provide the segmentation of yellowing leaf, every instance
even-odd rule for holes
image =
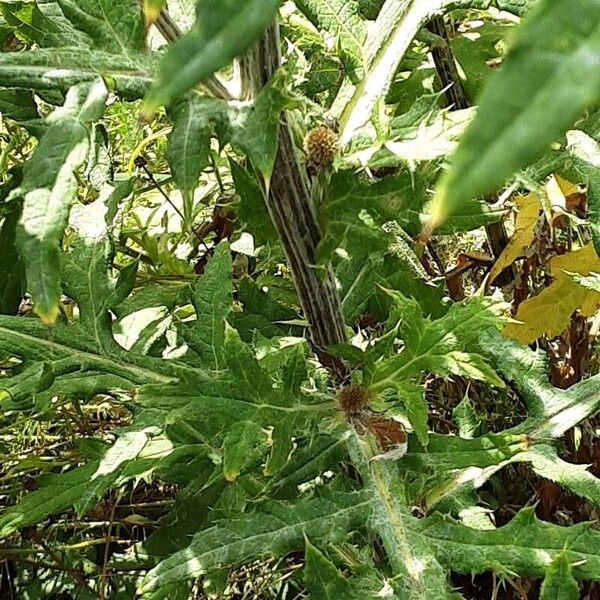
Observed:
[[[516,199],[516,207],[518,210],[515,227],[515,232],[508,244],[504,249],[491,270],[489,276],[488,285],[492,283],[500,274],[503,270],[510,266],[514,261],[523,255],[534,239],[535,231],[542,205],[537,195],[531,193]]]
[[[549,264],[549,271],[554,280],[552,284],[538,295],[523,302],[520,306],[515,317],[521,323],[510,323],[503,329],[503,336],[528,344],[543,335],[554,337],[558,335],[568,326],[570,318],[574,311],[579,310],[586,317],[592,316],[600,305],[600,293],[580,286],[569,276],[569,272],[584,275],[600,271],[600,260],[591,244],[580,249],[552,259]]]
[[[557,206],[566,211],[566,198],[579,192],[577,185],[555,174],[551,176],[546,185],[546,191],[552,206]]]
[[[162,9],[166,3],[166,0],[144,0],[143,7],[147,25],[154,23],[158,18]]]

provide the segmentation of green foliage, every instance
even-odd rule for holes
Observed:
[[[17,242],[21,255],[26,257],[26,267],[28,288],[36,299],[36,311],[45,323],[51,324],[57,319],[60,290],[58,285],[60,256],[59,241],[66,225],[70,206],[77,190],[76,170],[84,164],[89,148],[89,125],[102,116],[107,93],[104,84],[99,82],[91,86],[84,84],[72,88],[66,98],[65,105],[47,118],[47,129],[34,155],[24,168],[22,183],[9,195],[9,199],[23,197],[23,205],[17,233]]]
[[[335,566],[321,551],[310,543],[307,538],[305,551],[306,565],[304,572],[306,584],[308,590],[311,598],[326,600],[343,597],[350,598],[356,597],[353,593],[351,585],[341,573],[337,570]]]
[[[149,115],[160,106],[168,104],[211,75],[249,48],[272,19],[276,12],[281,0],[253,0],[249,1],[233,0],[208,0],[196,3],[196,20],[190,31],[171,46],[161,60],[157,69],[156,80],[147,97],[145,111]]]
[[[366,25],[359,15],[359,3],[354,1],[326,0],[299,0],[298,5],[299,9],[305,14],[318,29],[336,37],[336,41],[340,48],[340,55],[349,76],[355,83],[364,73],[365,64],[364,45],[366,37]]]
[[[579,596],[579,590],[577,584],[572,574],[572,569],[566,551],[556,556],[547,572],[546,576],[543,583],[540,595],[541,600],[549,600],[563,598],[566,600],[576,600]]]
[[[577,578],[586,578],[596,572],[600,566],[597,555],[588,553],[598,542],[598,533],[591,528],[590,524],[584,523],[570,527],[562,527],[537,520],[532,508],[521,510],[506,526],[491,530],[477,530],[463,525],[440,515],[435,515],[422,522],[421,532],[435,548],[439,560],[460,572],[475,573],[491,568],[493,562],[500,565],[508,572],[520,572],[535,577],[545,573],[553,560],[564,552],[569,562],[578,564],[573,569],[573,575]],[[465,554],[464,548],[467,543],[474,551]]]
[[[516,171],[525,167],[542,154],[547,147],[571,125],[586,107],[592,106],[600,96],[600,81],[598,77],[598,49],[600,42],[600,15],[596,0],[583,0],[568,4],[554,0],[548,0],[540,3],[519,30],[502,69],[489,83],[480,97],[477,117],[465,134],[453,159],[452,171],[440,182],[432,215],[433,222],[437,225],[467,202],[476,197],[494,190]],[[585,28],[580,25],[585,18]]]
[[[0,25],[0,380],[0,493],[6,506],[0,515],[0,532],[10,585],[20,597],[127,598],[187,600],[192,597],[331,598],[451,599],[475,596],[468,583],[454,590],[450,574],[475,575],[480,589],[500,579],[541,578],[540,598],[578,598],[580,581],[600,581],[600,534],[584,520],[600,506],[600,480],[566,451],[565,435],[591,457],[589,420],[600,410],[594,326],[577,314],[558,338],[527,347],[503,336],[511,303],[548,288],[550,259],[600,240],[598,78],[598,0],[542,0],[518,27],[502,10],[523,17],[536,2],[525,0],[356,0],[240,1],[41,0],[2,3]],[[514,178],[513,186],[538,193],[546,209],[538,216],[530,244],[504,273],[509,284],[491,294],[488,274],[514,208],[509,192],[492,204],[473,200]],[[340,135],[333,165],[320,165],[301,151],[307,131],[326,124]],[[460,65],[470,109],[452,110],[441,66],[427,59],[435,49]],[[540,521],[529,500],[552,481],[576,508]],[[540,194],[547,175],[555,173],[587,186],[587,196],[571,189],[558,210]],[[316,329],[329,331],[323,308],[338,310],[342,312],[335,346],[317,347]],[[437,38],[426,26],[430,18],[452,11],[453,35]],[[597,292],[598,274],[564,273],[567,280]],[[548,149],[588,106],[590,110],[557,151]],[[357,407],[343,404],[340,387],[362,390]],[[431,212],[440,225],[434,239],[419,235]],[[257,69],[273,75],[261,91],[254,90]],[[281,144],[281,122],[295,147]],[[279,11],[283,36],[271,24]],[[443,163],[458,145],[450,171]],[[488,77],[498,58],[506,64]]]

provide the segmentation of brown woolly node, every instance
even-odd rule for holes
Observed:
[[[354,384],[342,388],[338,391],[337,398],[341,408],[348,415],[354,415],[360,412],[367,407],[369,400],[369,396],[368,392],[364,387]]]
[[[304,148],[310,163],[317,167],[326,167],[332,164],[338,150],[338,136],[329,126],[320,126],[309,131],[304,140]]]

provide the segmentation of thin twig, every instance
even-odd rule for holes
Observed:
[[[33,539],[54,559],[56,566],[55,568],[48,564],[48,568],[54,568],[58,570],[64,571],[71,575],[78,585],[87,591],[95,595],[95,592],[86,582],[80,570],[69,567],[65,565],[60,556],[43,540],[36,534]]]
[[[120,493],[115,497],[111,508],[108,525],[105,538],[105,544],[101,577],[99,593],[99,600],[105,600],[105,593],[108,576],[108,565],[109,553],[112,536],[112,530],[115,512],[120,497]]]
[[[186,218],[182,212],[171,199],[158,182],[148,168],[145,159],[141,156],[136,159],[136,165],[141,168],[142,168],[149,180],[175,211],[181,219],[183,224],[187,226]],[[198,233],[194,227],[193,228],[190,223],[190,228],[191,232],[204,247],[207,253],[211,255],[211,251],[202,237]]]

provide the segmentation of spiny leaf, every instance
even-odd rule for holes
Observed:
[[[527,405],[529,416],[526,421],[512,430],[516,433],[526,433],[536,439],[556,438],[581,421],[595,413],[600,405],[600,394],[598,386],[600,379],[598,375],[578,382],[567,390],[563,390],[553,387],[548,380],[547,367],[541,353],[532,351],[524,345],[507,339],[497,332],[490,331],[481,336],[477,343],[481,351],[485,351],[490,361],[506,380],[512,382],[523,398]]]
[[[373,183],[362,177],[343,171],[333,175],[325,193],[323,201],[320,206],[320,218],[324,231],[318,251],[320,260],[329,260],[336,251],[342,250],[353,253],[385,249],[393,239],[391,235],[385,235],[380,226],[395,219],[402,225],[414,222],[419,209],[424,199],[424,190],[422,182],[413,180],[407,172]]]
[[[270,178],[277,153],[277,136],[279,128],[279,116],[284,107],[293,105],[293,100],[285,89],[285,74],[279,71],[251,104],[236,105],[212,98],[192,96],[179,103],[173,111],[174,127],[170,135],[167,154],[176,182],[186,197],[190,197],[197,184],[198,176],[207,164],[210,151],[210,139],[213,134],[217,135],[222,145],[230,143],[247,155],[253,165],[266,179]]]
[[[447,0],[435,0],[428,2],[407,2],[403,0],[391,0],[385,3],[369,36],[366,41],[366,59],[368,66],[365,74],[355,88],[342,87],[334,106],[335,111],[340,115],[341,131],[340,142],[344,145],[350,141],[355,131],[369,120],[372,112],[379,98],[383,97],[389,88],[398,67],[405,53],[421,25],[443,7]]]
[[[127,352],[116,342],[112,333],[112,320],[110,312],[130,288],[133,269],[126,269],[126,277],[112,280],[107,273],[108,240],[104,218],[107,208],[100,200],[88,205],[77,207],[78,218],[72,224],[78,234],[69,251],[63,254],[62,280],[65,290],[78,305],[79,317],[69,324],[60,321],[53,329],[51,338],[42,323],[36,319],[24,319],[17,317],[0,317],[0,350],[23,360],[23,370],[18,376],[5,379],[0,388],[16,402],[23,400],[31,401],[31,393],[36,392],[37,397],[51,399],[46,394],[71,392],[80,393],[118,389],[131,390],[135,384],[173,381],[178,367],[173,362],[150,358],[133,352]]]
[[[41,521],[49,515],[67,510],[75,502],[81,498],[89,485],[89,480],[97,467],[97,463],[91,463],[63,474],[46,476],[43,480],[45,484],[38,490],[29,494],[15,506],[8,509],[0,516],[0,538],[4,538],[19,528]]]
[[[577,583],[572,574],[572,566],[569,562],[567,552],[564,551],[555,557],[546,573],[540,592],[540,600],[576,600],[580,597]]]
[[[336,436],[322,435],[312,439],[297,441],[298,447],[288,462],[267,485],[266,490],[270,497],[295,497],[299,485],[311,480],[341,462],[347,455],[346,445],[351,432],[347,428]]]
[[[586,276],[580,275],[576,273],[571,274],[574,281],[579,285],[589,290],[594,291],[600,293],[600,273],[592,273]]]
[[[362,440],[355,434],[349,439],[349,451],[354,464],[372,497],[372,510],[369,526],[382,540],[395,580],[394,591],[401,600],[415,599],[426,600],[433,597],[444,600],[452,598],[445,575],[428,542],[417,529],[417,520],[410,514],[404,500],[403,487],[398,477],[398,472],[389,462],[372,460],[379,450],[371,435]]]
[[[117,2],[109,0],[57,0],[65,16],[80,30],[86,33],[93,40],[96,47],[119,55],[132,57],[145,51],[144,26],[141,8],[137,0],[124,0]]]
[[[577,464],[571,464],[561,459],[558,455],[556,448],[543,444],[537,444],[527,452],[525,460],[530,461],[532,469],[540,476],[559,484],[571,492],[592,502],[596,505],[600,505],[600,480],[588,471],[589,465]]]
[[[17,121],[37,118],[38,114],[33,95],[28,90],[10,89],[0,89],[0,112],[6,117],[13,119]]]
[[[549,273],[553,279],[552,284],[537,295],[522,302],[515,316],[516,323],[508,323],[502,332],[504,336],[529,344],[543,335],[554,337],[558,335],[567,327],[572,314],[578,309],[586,317],[592,316],[600,303],[600,292],[595,292],[577,284],[568,273],[576,273],[583,276],[600,271],[600,261],[592,245],[590,244],[582,248],[552,259],[549,263]]]
[[[225,336],[225,324],[232,307],[232,260],[228,242],[222,242],[217,247],[214,255],[208,264],[204,275],[194,286],[192,294],[192,301],[196,310],[197,318],[193,330],[193,337],[190,341],[193,349],[200,355],[205,368],[218,370],[224,368],[224,357],[223,348]]]
[[[138,591],[142,593],[162,585],[197,577],[218,566],[232,565],[268,555],[278,555],[303,547],[305,531],[316,542],[332,542],[343,539],[347,532],[364,523],[365,515],[370,510],[371,500],[367,493],[337,493],[327,497],[304,500],[294,505],[271,502],[266,504],[260,512],[233,518],[221,525],[200,531],[193,538],[188,548],[174,554],[160,563],[145,576]]]
[[[17,200],[4,204],[4,220],[0,228],[0,314],[15,315],[25,292],[25,281],[24,264],[19,255],[15,245],[16,232],[22,209],[22,202]],[[13,173],[12,179],[0,187],[0,198],[3,202],[9,193],[17,186],[20,180],[20,173]]]
[[[498,569],[524,577],[537,577],[545,575],[555,557],[565,551],[567,559],[573,565],[573,576],[578,579],[600,580],[600,534],[586,523],[565,527],[537,520],[533,508],[522,509],[507,525],[494,530],[478,530],[467,527],[447,517],[437,514],[421,521],[421,531],[435,551],[441,563],[455,571],[469,574]],[[469,553],[463,550],[469,546]]]
[[[307,537],[305,547],[305,559],[304,578],[307,589],[310,595],[311,600],[337,600],[341,598],[346,598],[350,599],[356,597],[350,583],[338,570],[335,566],[321,551],[311,544]]]
[[[141,54],[130,56],[124,56],[83,47],[34,50],[15,53],[0,53],[0,85],[37,90],[43,92],[66,91],[72,86],[84,83],[92,83],[98,79],[98,71],[100,71],[109,87],[127,99],[134,100],[143,97],[152,81],[151,70],[151,63],[147,57]]]
[[[233,425],[227,434],[224,444],[223,453],[223,469],[224,475],[227,481],[234,481],[239,475],[246,464],[257,457],[256,448],[262,443],[264,447],[265,436],[260,427],[255,423],[251,421],[241,421]]]
[[[236,209],[236,220],[242,224],[245,231],[249,232],[253,237],[257,246],[267,243],[277,243],[278,238],[265,204],[264,195],[254,177],[231,157],[229,162],[236,193],[239,199]]]
[[[461,305],[457,304],[453,305],[447,314],[441,318],[433,321],[424,318],[416,300],[404,298],[400,292],[390,292],[397,305],[399,312],[403,317],[399,324],[399,337],[404,341],[405,347],[399,354],[380,361],[368,375],[368,385],[375,390],[380,390],[394,386],[394,382],[409,379],[427,370],[440,374],[459,374],[501,386],[502,382],[481,357],[474,353],[468,353],[458,349],[466,347],[482,330],[497,328],[501,322],[502,305],[478,298],[473,298]]]
[[[168,138],[167,157],[175,182],[184,195],[185,205],[190,203],[191,196],[197,185],[200,174],[209,163],[210,147],[210,139],[214,129],[215,111],[210,109],[214,106],[219,111],[221,105],[212,99],[192,97],[177,104],[172,111],[173,128]]]
[[[74,27],[55,4],[16,2],[2,3],[0,9],[7,22],[18,31],[19,35],[28,41],[42,47],[54,47],[85,46],[91,44],[92,40],[86,35]]]
[[[600,146],[594,138],[581,131],[574,130],[567,132],[567,149],[575,160],[575,167],[582,176],[584,181],[587,185],[588,223],[591,230],[594,246],[597,254],[600,254]]]
[[[460,438],[468,439],[472,439],[474,436],[481,423],[467,394],[465,395],[459,404],[452,410],[452,416],[458,425]]]
[[[366,26],[358,14],[358,3],[354,0],[299,0],[296,5],[311,21],[320,31],[325,31],[338,38],[342,52],[342,59],[350,76],[354,80],[360,77],[364,69],[364,43],[366,36]]]

